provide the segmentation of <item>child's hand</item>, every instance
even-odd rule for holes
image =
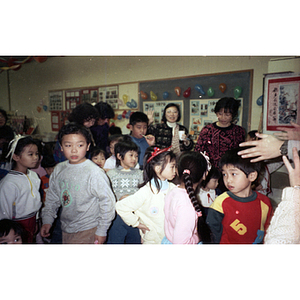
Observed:
[[[145,225],[141,223],[138,223],[140,224],[136,227],[142,230],[143,234],[147,233],[146,232],[146,231],[150,231],[150,229]]]
[[[124,195],[120,197],[119,201],[129,196],[130,195]]]
[[[146,113],[149,120],[148,124],[150,125],[151,124],[154,122],[154,118],[153,113],[154,115],[154,110],[153,109],[149,109]]]
[[[48,237],[50,236],[50,232],[51,226],[50,224],[45,224],[43,225],[42,226],[40,232],[42,237]]]
[[[94,243],[97,244],[104,244],[104,243],[106,240],[106,236],[101,236],[95,235]]]
[[[146,135],[145,138],[149,146],[153,146],[155,143],[155,137],[153,135],[149,134],[150,135]]]

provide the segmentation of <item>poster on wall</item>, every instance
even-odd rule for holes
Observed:
[[[189,132],[194,142],[198,142],[197,141],[199,134],[203,127],[214,122],[218,120],[216,115],[214,111],[214,107],[219,99],[190,99],[190,121]],[[238,117],[235,124],[242,126],[242,116],[243,106],[243,99],[239,97],[240,105]]]
[[[68,123],[68,117],[70,112],[64,111],[52,111],[51,114],[51,123],[52,131],[59,131],[62,126]]]
[[[63,91],[51,91],[53,92],[49,92],[48,96],[49,98],[49,110],[51,111],[56,110],[54,111],[59,111],[64,109],[63,106]]]
[[[81,103],[80,98],[80,90],[76,90],[72,91],[66,91],[65,94],[65,99],[66,109],[67,111],[71,111],[73,109],[78,105]]]
[[[264,132],[269,133],[279,130],[278,127],[292,128],[291,121],[300,125],[300,117],[297,113],[299,104],[300,80],[300,74],[296,75],[292,73],[286,73],[288,74],[274,75],[266,75],[265,79],[264,102]]]
[[[118,86],[110,86],[108,87],[100,87],[98,88],[99,96],[99,102],[104,101],[102,102],[106,102],[111,105],[114,110],[120,109],[119,108],[119,104],[118,100],[119,96],[118,90]]]
[[[178,105],[179,105],[180,110],[181,114],[181,119],[179,123],[182,124],[183,124],[183,117],[184,113],[183,108],[183,101],[181,100],[169,100],[167,101],[153,101],[143,102],[143,112],[146,113],[148,112],[146,111],[152,110],[154,111],[153,116],[154,116],[154,120],[153,124],[161,123],[161,118],[162,120],[163,113],[165,106],[169,103],[174,103]]]
[[[98,92],[97,88],[93,88],[95,89],[83,89],[81,92],[81,103],[87,103],[95,105],[98,101]]]

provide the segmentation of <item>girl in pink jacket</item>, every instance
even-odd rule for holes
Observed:
[[[203,207],[197,200],[195,190],[200,183],[206,176],[211,166],[208,157],[204,154],[197,152],[185,152],[180,157],[178,163],[178,171],[180,182],[181,183],[166,195],[164,208],[165,218],[164,224],[165,236],[161,244],[189,244],[210,243],[210,231],[208,226],[205,221],[206,217]]]

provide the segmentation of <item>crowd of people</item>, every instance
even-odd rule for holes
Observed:
[[[298,151],[300,147],[300,126],[292,122],[292,129],[282,128],[281,132],[272,135],[250,132],[246,135],[245,129],[235,124],[239,107],[238,101],[232,98],[224,97],[217,102],[214,110],[218,120],[202,128],[196,144],[192,141],[187,128],[180,124],[181,114],[178,104],[170,103],[164,108],[161,123],[153,124],[153,114],[136,111],[129,116],[129,134],[122,134],[121,128],[110,126],[109,120],[114,117],[114,111],[108,103],[100,102],[94,106],[86,103],[78,105],[69,116],[69,122],[60,129],[54,149],[51,153],[44,151],[40,142],[31,136],[13,135],[6,124],[7,116],[5,111],[0,110],[1,163],[10,163],[11,168],[0,177],[0,244],[24,243],[53,244],[231,244],[300,243],[300,163]],[[268,196],[270,190],[268,173],[284,164],[288,170],[290,186],[283,189],[282,198],[275,212]],[[38,175],[34,170],[41,166],[45,172],[43,176]],[[282,157],[282,162],[274,163],[272,159]]]

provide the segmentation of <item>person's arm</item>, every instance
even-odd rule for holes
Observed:
[[[246,142],[241,143],[239,146],[242,147],[255,146],[238,152],[238,155],[241,155],[242,158],[252,158],[250,162],[256,162],[270,159],[275,158],[281,156],[280,148],[284,142],[284,141],[277,139],[275,136],[266,134],[262,134],[256,133],[256,136],[262,140],[258,140]]]
[[[205,127],[200,131],[197,142],[195,146],[195,151],[198,152],[202,152],[207,151],[206,147],[206,143],[207,143],[209,138],[210,138],[209,134],[209,130],[208,127]]]
[[[212,233],[213,243],[215,243],[219,244],[220,242],[223,231],[223,228],[222,221],[224,217],[224,214],[212,208],[209,208],[208,210],[208,214],[206,220],[206,222],[209,226]]]
[[[283,189],[282,199],[278,206],[272,219],[265,238],[264,243],[269,244],[296,244],[300,243],[300,162],[299,157],[297,152],[297,148],[293,148],[293,159],[295,167],[294,169],[285,155],[283,156],[283,160],[289,173],[290,183],[291,187],[287,187]]]
[[[16,206],[16,200],[18,197],[18,190],[15,185],[8,181],[3,181],[0,190],[0,219],[12,219],[15,209],[13,206],[17,207]]]

